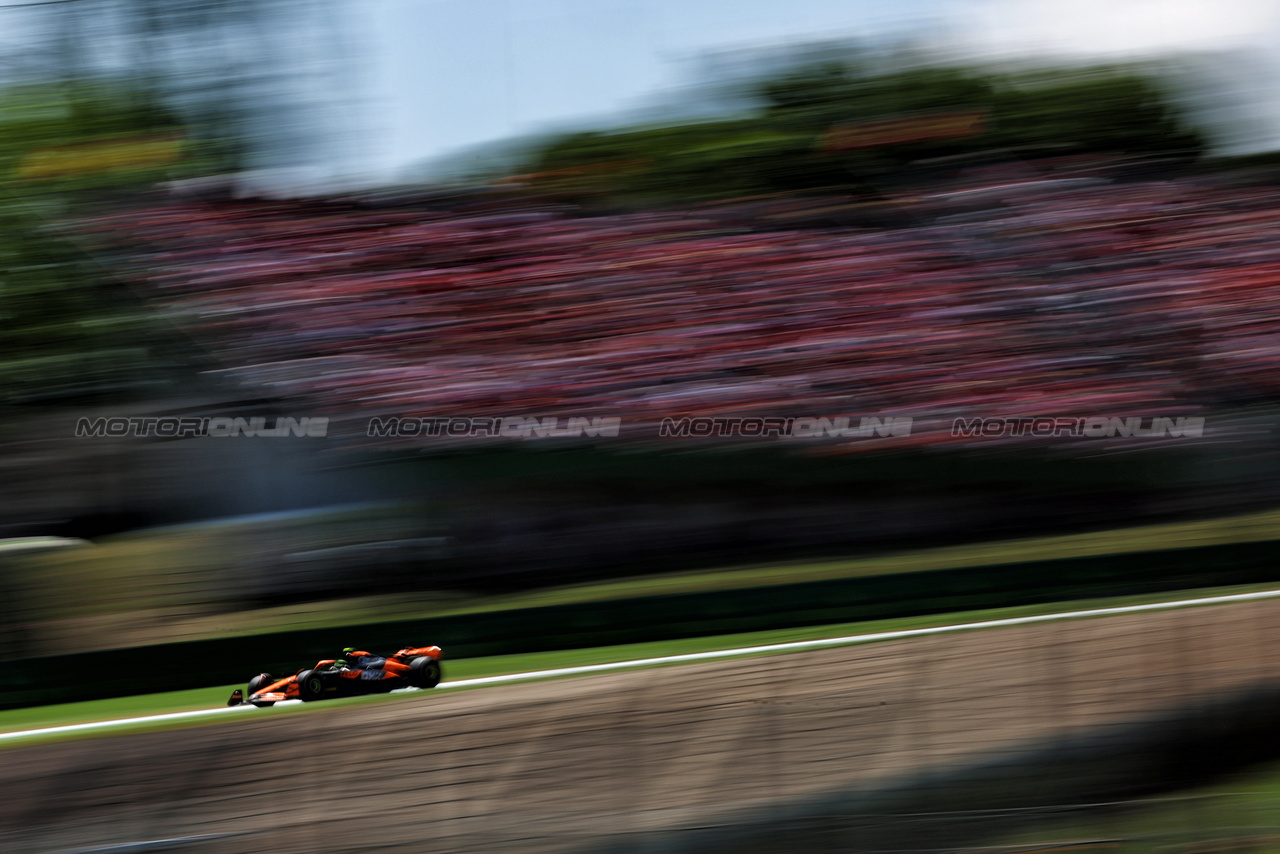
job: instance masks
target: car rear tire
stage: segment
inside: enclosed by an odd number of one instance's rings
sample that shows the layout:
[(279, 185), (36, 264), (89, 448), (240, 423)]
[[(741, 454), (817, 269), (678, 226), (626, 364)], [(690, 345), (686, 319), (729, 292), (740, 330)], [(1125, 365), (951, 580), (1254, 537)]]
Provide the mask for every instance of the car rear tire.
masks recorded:
[(297, 682), (299, 689), (299, 695), (302, 700), (308, 702), (322, 699), (324, 695), (325, 683), (323, 678), (319, 672), (314, 670), (307, 670), (298, 675)]
[(410, 664), (410, 684), (416, 687), (426, 689), (434, 688), (440, 682), (442, 675), (442, 670), (438, 661), (428, 656), (423, 656), (414, 659)]

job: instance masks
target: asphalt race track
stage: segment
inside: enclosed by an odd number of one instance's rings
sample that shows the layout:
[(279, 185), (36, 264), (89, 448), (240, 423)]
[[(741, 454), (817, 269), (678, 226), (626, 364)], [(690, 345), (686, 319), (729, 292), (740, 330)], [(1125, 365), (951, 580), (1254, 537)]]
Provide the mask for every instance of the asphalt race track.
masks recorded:
[(368, 703), (316, 705), (294, 713), (235, 712), (216, 725), (6, 748), (0, 776), (0, 850), (11, 852), (174, 850), (198, 852), (489, 851), (551, 852), (594, 849), (641, 831), (720, 823), (781, 803), (979, 755), (999, 755), (1032, 741), (1180, 703), (1189, 698), (1280, 675), (1280, 600), (1263, 599), (1197, 608), (1142, 611), (1086, 620), (1032, 622), (977, 631), (909, 636), (899, 640), (585, 675), (568, 679), (494, 685), (483, 690), (415, 692)]

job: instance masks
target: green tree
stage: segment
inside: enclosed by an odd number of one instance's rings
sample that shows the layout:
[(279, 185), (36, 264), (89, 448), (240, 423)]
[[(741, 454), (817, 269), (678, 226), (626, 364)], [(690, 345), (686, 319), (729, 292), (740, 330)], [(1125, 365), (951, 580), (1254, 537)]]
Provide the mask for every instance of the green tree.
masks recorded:
[(1053, 71), (1015, 76), (1001, 82), (992, 104), (996, 120), (992, 141), (996, 146), (1059, 146), (1075, 152), (1199, 158), (1207, 150), (1203, 133), (1196, 129), (1155, 83), (1154, 72), (1139, 66), (1103, 67), (1090, 69)]
[[(591, 131), (566, 136), (535, 150), (527, 171), (543, 174), (543, 187), (578, 197), (690, 199), (842, 188), (875, 188), (921, 173), (920, 164), (997, 151), (1029, 156), (1047, 149), (1062, 153), (1198, 158), (1205, 150), (1204, 138), (1157, 85), (1157, 69), (1141, 66), (1108, 66), (1086, 69), (1050, 68), (1014, 75), (973, 67), (908, 67), (886, 70), (828, 59), (790, 69), (754, 84), (759, 109), (738, 119), (690, 123), (672, 127), (632, 127), (610, 132)], [(897, 121), (907, 129), (872, 145), (828, 145), (832, 129), (868, 127)], [(929, 122), (945, 121), (948, 116), (977, 116), (970, 131), (947, 133), (929, 132)], [(924, 128), (913, 135), (912, 121)]]
[(0, 340), (0, 403), (51, 401), (117, 392), (151, 393), (162, 385), (172, 345), (150, 309), (119, 283), (113, 282), (58, 223), (78, 208), (78, 203), (106, 189), (114, 196), (123, 188), (147, 186), (188, 166), (183, 160), (154, 162), (137, 154), (158, 135), (170, 135), (176, 144), (184, 131), (174, 114), (117, 80), (95, 79), (16, 87), (0, 93), (0, 319), (6, 332)]

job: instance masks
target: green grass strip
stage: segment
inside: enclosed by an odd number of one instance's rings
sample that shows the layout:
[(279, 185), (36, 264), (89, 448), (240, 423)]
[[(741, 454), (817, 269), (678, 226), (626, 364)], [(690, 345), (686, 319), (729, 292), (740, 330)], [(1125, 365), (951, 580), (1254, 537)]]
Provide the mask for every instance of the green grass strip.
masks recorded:
[[(1179, 591), (1153, 595), (1084, 600), (873, 621), (796, 628), (594, 648), (496, 656), (445, 661), (445, 681), (476, 678), (763, 645), (897, 631), (1019, 617), (1056, 614), (1091, 609), (1168, 602), (1273, 589), (1274, 585), (1246, 585), (1240, 586)], [(182, 691), (0, 711), (0, 732), (5, 732), (213, 708), (224, 705), (232, 690), (246, 687), (243, 683)], [(162, 729), (225, 721), (233, 718), (218, 716), (194, 721), (144, 723), (110, 732)], [(387, 701), (387, 696), (328, 701), (318, 706), (328, 708), (347, 703)], [(52, 734), (32, 737), (42, 740), (89, 737), (108, 733)], [(423, 694), (403, 694), (393, 698), (420, 699)], [(318, 708), (310, 705), (289, 708), (300, 710)], [(31, 743), (31, 738), (5, 744)]]

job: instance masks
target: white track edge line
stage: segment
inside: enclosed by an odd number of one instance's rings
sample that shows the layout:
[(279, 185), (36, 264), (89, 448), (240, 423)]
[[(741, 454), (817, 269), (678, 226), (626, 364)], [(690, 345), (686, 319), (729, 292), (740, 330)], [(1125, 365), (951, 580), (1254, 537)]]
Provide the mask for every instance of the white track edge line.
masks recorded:
[[(463, 688), (627, 669), (675, 663), (709, 660), (766, 653), (793, 651), (986, 629), (1082, 618), (1280, 598), (1280, 589), (1135, 605), (1100, 608), (883, 632), (833, 638), (788, 642), (597, 664), (568, 667), (443, 682), (436, 689)], [(0, 733), (0, 741), (45, 735), (78, 732), (140, 724), (188, 719), (238, 711), (254, 707), (247, 705), (188, 711), (74, 724)]]

